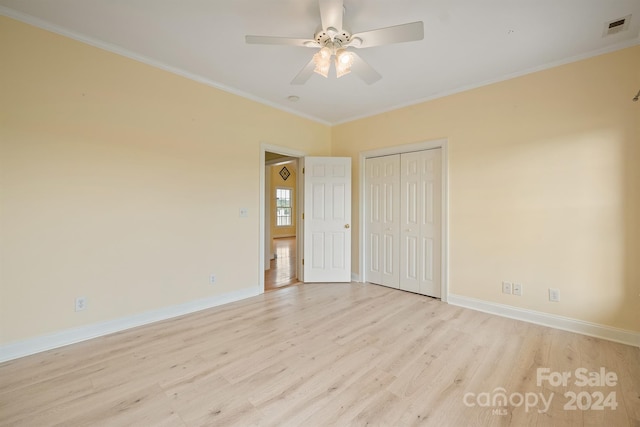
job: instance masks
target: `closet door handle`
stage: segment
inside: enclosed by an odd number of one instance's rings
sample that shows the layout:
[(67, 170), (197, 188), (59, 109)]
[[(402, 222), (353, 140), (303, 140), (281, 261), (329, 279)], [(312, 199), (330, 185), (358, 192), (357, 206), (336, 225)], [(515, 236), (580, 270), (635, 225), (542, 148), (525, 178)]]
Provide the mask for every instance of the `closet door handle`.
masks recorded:
[(345, 224), (344, 228), (347, 229), (351, 228), (350, 227), (350, 225), (349, 224)]

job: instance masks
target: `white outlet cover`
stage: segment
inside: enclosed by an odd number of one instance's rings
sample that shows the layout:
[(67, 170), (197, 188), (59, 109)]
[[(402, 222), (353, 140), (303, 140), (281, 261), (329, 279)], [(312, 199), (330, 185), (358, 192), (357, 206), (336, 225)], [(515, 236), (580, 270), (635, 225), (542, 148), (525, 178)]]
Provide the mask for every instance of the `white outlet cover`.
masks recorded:
[(518, 296), (522, 296), (522, 285), (520, 284), (514, 283), (512, 287), (513, 293), (513, 294)]
[(512, 292), (512, 283), (510, 282), (502, 282), (502, 292), (506, 294), (511, 294)]
[(86, 297), (77, 297), (75, 301), (75, 311), (81, 311), (86, 309)]

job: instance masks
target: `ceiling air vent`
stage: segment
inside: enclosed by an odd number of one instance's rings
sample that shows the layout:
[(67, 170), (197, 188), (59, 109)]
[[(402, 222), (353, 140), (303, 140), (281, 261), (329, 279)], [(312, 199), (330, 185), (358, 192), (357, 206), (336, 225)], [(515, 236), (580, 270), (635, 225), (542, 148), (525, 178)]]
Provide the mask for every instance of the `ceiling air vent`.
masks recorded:
[(605, 23), (605, 27), (604, 30), (603, 37), (606, 36), (615, 34), (624, 31), (628, 28), (631, 18), (631, 14), (627, 15), (627, 16)]

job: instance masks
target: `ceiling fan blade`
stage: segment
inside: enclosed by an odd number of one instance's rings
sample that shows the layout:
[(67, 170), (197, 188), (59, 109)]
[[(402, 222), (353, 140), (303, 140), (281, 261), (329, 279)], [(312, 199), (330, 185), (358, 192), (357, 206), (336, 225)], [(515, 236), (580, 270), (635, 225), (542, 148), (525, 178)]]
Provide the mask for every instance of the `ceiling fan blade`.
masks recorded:
[(291, 82), (292, 85), (301, 85), (306, 83), (313, 74), (315, 68), (315, 64), (312, 58)]
[(248, 35), (244, 37), (247, 44), (277, 45), (286, 45), (304, 47), (312, 47), (316, 48), (321, 46), (314, 39), (302, 39), (282, 37), (262, 36)]
[(319, 0), (322, 28), (325, 30), (330, 27), (334, 28), (338, 31), (342, 30), (344, 6), (343, 5), (343, 0)]
[(363, 80), (366, 84), (370, 85), (380, 80), (382, 76), (372, 67), (358, 55), (352, 51), (350, 53), (353, 58), (353, 62), (351, 68), (351, 70)]
[[(351, 36), (352, 43), (348, 46), (359, 48), (366, 48), (388, 44), (400, 43), (405, 42), (421, 40), (424, 38), (424, 26), (422, 21), (415, 22), (389, 27), (358, 33)], [(360, 39), (361, 43), (355, 42), (355, 39)]]

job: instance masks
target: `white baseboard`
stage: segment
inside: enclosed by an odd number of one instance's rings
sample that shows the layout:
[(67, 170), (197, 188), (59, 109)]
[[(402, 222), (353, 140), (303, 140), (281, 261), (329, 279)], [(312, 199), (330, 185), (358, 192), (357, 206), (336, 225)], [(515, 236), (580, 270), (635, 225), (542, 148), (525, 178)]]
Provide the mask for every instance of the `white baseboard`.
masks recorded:
[(197, 300), (121, 318), (57, 332), (50, 334), (8, 344), (0, 345), (0, 362), (6, 361), (60, 347), (151, 323), (172, 318), (255, 296), (260, 293), (257, 287), (251, 287), (212, 297)]
[(351, 275), (351, 281), (354, 282), (360, 282), (360, 278), (358, 274), (352, 272)]
[(448, 299), (448, 303), (454, 305), (501, 316), (572, 332), (604, 339), (637, 347), (640, 347), (640, 332), (632, 331), (555, 315), (501, 304), (453, 294), (449, 294)]

